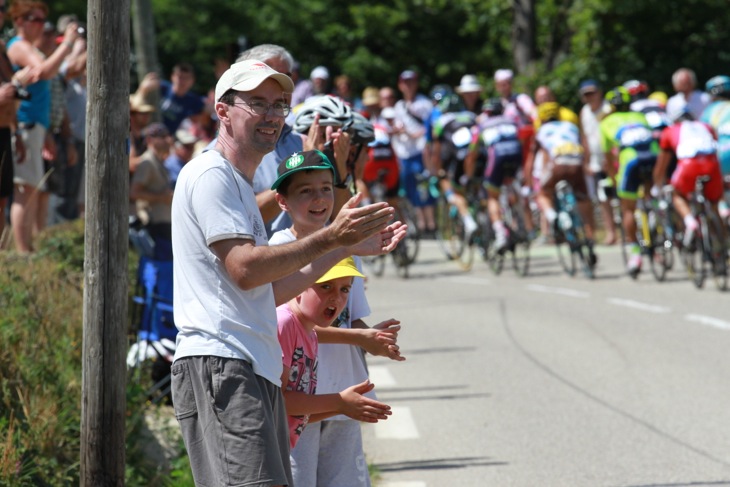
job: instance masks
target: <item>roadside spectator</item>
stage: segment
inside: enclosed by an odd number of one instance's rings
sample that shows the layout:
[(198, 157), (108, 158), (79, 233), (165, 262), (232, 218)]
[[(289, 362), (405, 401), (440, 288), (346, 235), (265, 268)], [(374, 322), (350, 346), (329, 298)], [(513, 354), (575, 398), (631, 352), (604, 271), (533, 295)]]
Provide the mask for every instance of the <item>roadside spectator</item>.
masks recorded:
[(432, 104), (428, 97), (418, 92), (418, 76), (413, 70), (405, 70), (399, 75), (398, 86), (403, 98), (395, 104), (395, 128), (393, 132), (392, 144), (401, 164), (401, 182), (408, 199), (415, 207), (418, 226), (423, 235), (433, 238), (436, 230), (434, 211), (435, 200), (428, 191), (424, 192), (418, 190), (418, 177), (423, 173), (427, 166), (424, 160), (424, 151), (426, 147), (426, 129), (425, 124), (432, 110)]
[(362, 95), (362, 103), (363, 107), (362, 112), (372, 123), (377, 123), (381, 112), (378, 88), (371, 86), (364, 88)]
[(144, 133), (144, 129), (150, 124), (152, 115), (155, 110), (153, 106), (144, 102), (142, 98), (136, 95), (130, 95), (130, 146), (129, 157), (130, 177), (141, 160), (142, 155), (147, 149)]
[(687, 106), (687, 110), (695, 120), (699, 120), (704, 110), (711, 101), (710, 95), (702, 91), (696, 89), (697, 83), (697, 79), (693, 70), (686, 68), (679, 68), (672, 76), (672, 84), (676, 94), (669, 98), (666, 105), (666, 113), (680, 113), (682, 106)]
[(477, 77), (472, 74), (467, 74), (461, 77), (460, 84), (455, 88), (456, 93), (460, 95), (466, 109), (467, 110), (477, 115), (481, 114), (482, 98), (481, 100), (482, 87)]
[[(0, 249), (4, 248), (6, 241), (5, 235), (6, 209), (8, 199), (13, 193), (14, 165), (16, 160), (19, 164), (25, 157), (25, 148), (21, 138), (17, 137), (15, 146), (16, 152), (14, 159), (11, 133), (17, 123), (16, 114), (16, 104), (18, 91), (13, 82), (13, 69), (7, 55), (4, 41), (0, 40)], [(0, 0), (0, 28), (4, 23), (8, 0)]]
[(174, 133), (179, 127), (183, 120), (200, 116), (204, 108), (204, 100), (202, 96), (192, 91), (195, 81), (195, 73), (191, 64), (182, 62), (174, 66), (170, 77), (170, 81), (160, 80), (159, 75), (153, 72), (145, 75), (136, 93), (147, 101), (155, 89), (159, 89), (160, 99), (159, 107), (162, 121), (170, 133)]
[(339, 97), (351, 106), (355, 110), (360, 112), (363, 108), (363, 103), (360, 97), (355, 94), (352, 89), (352, 80), (347, 74), (337, 75), (334, 81), (335, 90), (333, 94)]
[(397, 97), (396, 93), (394, 89), (388, 86), (381, 88), (379, 92), (380, 104), (381, 109), (388, 107), (394, 107), (397, 101)]
[[(173, 403), (183, 434), (195, 482), (204, 485), (293, 485), (289, 460), (288, 432), (281, 387), (281, 349), (277, 337), (276, 305), (289, 301), (315, 282), (338, 261), (353, 253), (376, 254), (391, 251), (406, 231), (397, 224), (386, 226), (394, 211), (384, 203), (357, 208), (362, 196), (351, 198), (331, 225), (294, 243), (270, 247), (250, 182), (264, 155), (274, 150), (289, 108), (288, 101), (294, 86), (289, 77), (255, 59), (234, 63), (215, 85), (216, 113), (221, 123), (215, 150), (206, 151), (186, 165), (180, 173), (173, 201), (174, 295), (175, 322), (179, 330), (172, 372)], [(213, 397), (209, 396), (214, 384), (225, 384)]]
[(597, 195), (597, 184), (602, 180), (606, 179), (607, 175), (604, 170), (605, 158), (601, 146), (601, 136), (599, 123), (604, 116), (610, 112), (610, 106), (603, 96), (603, 91), (596, 80), (584, 80), (579, 87), (579, 93), (584, 104), (579, 112), (580, 124), (583, 135), (583, 143), (586, 153), (589, 154), (588, 172), (586, 176), (589, 195), (591, 199), (599, 205), (603, 223), (606, 232), (604, 243), (611, 246), (617, 242), (616, 230), (610, 205), (610, 201), (604, 197), (602, 202)]
[(155, 243), (155, 258), (162, 259), (171, 259), (171, 206), (173, 192), (171, 188), (169, 173), (165, 166), (165, 159), (169, 156), (170, 144), (170, 135), (165, 125), (161, 123), (151, 123), (144, 131), (147, 144), (147, 149), (135, 171), (130, 184), (130, 199), (135, 202), (137, 216), (148, 231)]
[(297, 84), (292, 94), (292, 98), (291, 102), (292, 106), (296, 106), (304, 102), (310, 97), (324, 95), (328, 93), (330, 76), (329, 71), (325, 66), (317, 66), (311, 71), (309, 80), (304, 80)]
[(175, 140), (170, 154), (165, 160), (164, 164), (167, 170), (170, 183), (170, 187), (174, 190), (180, 170), (192, 159), (198, 138), (191, 132), (184, 128), (180, 128), (175, 134)]
[(11, 212), (11, 218), (17, 252), (28, 253), (33, 251), (32, 238), (44, 228), (47, 219), (48, 197), (44, 182), (45, 173), (42, 152), (50, 124), (51, 98), (50, 80), (57, 74), (62, 62), (71, 51), (78, 36), (76, 22), (70, 22), (65, 30), (62, 41), (49, 57), (45, 57), (34, 45), (41, 39), (48, 12), (46, 3), (30, 0), (17, 0), (10, 6), (9, 13), (13, 20), (16, 34), (8, 43), (8, 58), (19, 69), (30, 68), (36, 81), (26, 87), (32, 98), (22, 101), (18, 110), (19, 133), (27, 150), (26, 162), (15, 166), (15, 187)]

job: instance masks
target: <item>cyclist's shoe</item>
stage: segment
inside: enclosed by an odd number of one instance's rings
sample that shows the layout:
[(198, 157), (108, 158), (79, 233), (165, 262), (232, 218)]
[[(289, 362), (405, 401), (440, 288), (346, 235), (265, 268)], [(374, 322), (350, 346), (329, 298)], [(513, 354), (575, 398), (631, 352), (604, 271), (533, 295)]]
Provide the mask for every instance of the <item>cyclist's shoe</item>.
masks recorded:
[(474, 233), (478, 228), (477, 224), (473, 218), (464, 218), (463, 222), (464, 226), (464, 241), (471, 244), (471, 239)]
[(495, 234), (494, 248), (497, 253), (503, 253), (506, 251), (509, 241), (508, 235), (506, 231), (496, 231)]
[(587, 242), (588, 252), (588, 260), (589, 266), (594, 269), (598, 261), (598, 258), (594, 251), (594, 244), (592, 240), (588, 240)]
[(633, 278), (637, 277), (641, 270), (642, 258), (641, 254), (635, 254), (633, 253), (629, 256), (628, 261), (627, 270), (629, 275)]

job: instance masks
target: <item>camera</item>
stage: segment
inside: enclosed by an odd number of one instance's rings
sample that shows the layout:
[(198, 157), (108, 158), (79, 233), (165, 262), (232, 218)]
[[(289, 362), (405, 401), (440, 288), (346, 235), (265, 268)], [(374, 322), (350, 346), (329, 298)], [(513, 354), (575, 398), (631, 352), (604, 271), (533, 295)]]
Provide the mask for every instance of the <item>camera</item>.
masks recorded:
[(16, 89), (15, 98), (21, 100), (25, 101), (26, 100), (30, 100), (32, 97), (28, 90), (19, 84), (14, 82), (13, 85)]

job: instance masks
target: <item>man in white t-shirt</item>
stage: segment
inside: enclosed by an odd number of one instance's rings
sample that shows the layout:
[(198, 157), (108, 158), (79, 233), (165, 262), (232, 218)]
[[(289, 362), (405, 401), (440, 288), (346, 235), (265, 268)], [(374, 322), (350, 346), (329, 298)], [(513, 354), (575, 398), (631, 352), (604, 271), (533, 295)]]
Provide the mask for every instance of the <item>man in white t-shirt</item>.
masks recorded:
[(189, 162), (180, 172), (172, 205), (172, 235), (174, 259), (174, 318), (179, 331), (172, 373), (172, 391), (176, 417), (180, 423), (196, 485), (292, 485), (287, 422), (280, 385), (282, 367), (275, 306), (296, 297), (339, 261), (352, 254), (378, 254), (391, 251), (406, 232), (399, 223), (388, 225), (394, 210), (386, 204), (374, 204), (358, 208), (361, 194), (348, 201), (332, 224), (310, 236), (285, 245), (269, 247), (262, 218), (252, 188), (254, 174), (264, 155), (273, 151), (290, 110), (289, 99), (294, 86), (290, 78), (255, 59), (233, 64), (220, 78), (215, 89), (215, 111), (220, 123), (217, 145)]
[(611, 107), (603, 96), (603, 92), (599, 84), (594, 80), (584, 80), (579, 87), (579, 93), (584, 104), (580, 111), (579, 117), (583, 138), (582, 143), (587, 154), (589, 154), (588, 171), (586, 177), (589, 195), (592, 201), (598, 201), (606, 233), (604, 243), (611, 246), (616, 243), (616, 231), (610, 204), (607, 198), (599, 198), (597, 192), (597, 183), (607, 178), (604, 168), (605, 156), (601, 147), (601, 140), (599, 123), (601, 119), (611, 111)]
[(711, 103), (711, 98), (709, 94), (696, 89), (697, 83), (697, 79), (693, 70), (686, 68), (681, 68), (673, 73), (672, 80), (673, 87), (677, 93), (668, 99), (666, 109), (666, 113), (677, 113), (681, 111), (681, 107), (686, 106), (688, 111), (693, 117), (696, 120), (700, 119), (703, 111)]

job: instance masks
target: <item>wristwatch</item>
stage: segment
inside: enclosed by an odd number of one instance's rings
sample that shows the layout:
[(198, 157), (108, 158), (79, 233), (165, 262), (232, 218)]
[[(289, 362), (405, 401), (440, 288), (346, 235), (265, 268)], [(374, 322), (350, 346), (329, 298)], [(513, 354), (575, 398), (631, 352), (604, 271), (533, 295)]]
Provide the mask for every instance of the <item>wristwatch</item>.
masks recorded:
[(350, 186), (352, 182), (352, 177), (351, 173), (348, 172), (344, 180), (334, 184), (334, 187), (340, 189), (349, 189)]

